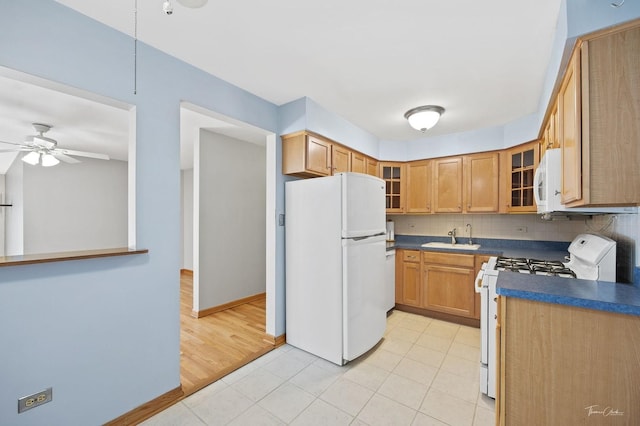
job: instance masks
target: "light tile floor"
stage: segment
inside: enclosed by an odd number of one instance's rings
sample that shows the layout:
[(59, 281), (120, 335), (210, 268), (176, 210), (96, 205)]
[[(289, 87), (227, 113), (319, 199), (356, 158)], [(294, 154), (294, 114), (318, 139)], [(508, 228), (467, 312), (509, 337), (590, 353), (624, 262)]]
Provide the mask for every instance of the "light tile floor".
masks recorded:
[(274, 350), (151, 418), (144, 425), (319, 425), (422, 425), (481, 426), (494, 424), (494, 401), (479, 393), (479, 368), (480, 330), (398, 311), (394, 311), (388, 318), (384, 339), (376, 348), (348, 365), (340, 367), (289, 345)]

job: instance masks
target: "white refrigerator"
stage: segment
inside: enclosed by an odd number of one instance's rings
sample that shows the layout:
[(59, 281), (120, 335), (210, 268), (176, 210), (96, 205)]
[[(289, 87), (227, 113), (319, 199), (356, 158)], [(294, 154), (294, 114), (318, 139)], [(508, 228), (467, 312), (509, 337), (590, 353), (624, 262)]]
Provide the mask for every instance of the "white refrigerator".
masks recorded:
[(381, 340), (386, 326), (385, 290), (384, 286), (386, 238), (385, 215), (385, 182), (378, 178), (358, 173), (341, 173), (334, 176), (286, 182), (285, 186), (286, 280), (286, 339), (287, 343), (339, 365), (343, 365), (368, 351)]

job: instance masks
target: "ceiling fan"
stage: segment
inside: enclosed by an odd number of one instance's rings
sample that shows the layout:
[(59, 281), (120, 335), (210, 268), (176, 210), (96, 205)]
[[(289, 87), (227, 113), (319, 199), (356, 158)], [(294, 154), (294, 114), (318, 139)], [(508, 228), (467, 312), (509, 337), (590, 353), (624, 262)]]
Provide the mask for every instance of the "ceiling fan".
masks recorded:
[(19, 143), (4, 141), (0, 141), (1, 144), (15, 145), (15, 148), (5, 149), (0, 149), (0, 152), (19, 152), (24, 151), (28, 153), (22, 157), (22, 161), (32, 165), (36, 165), (40, 164), (45, 167), (55, 166), (61, 161), (72, 164), (81, 162), (71, 156), (75, 156), (106, 160), (110, 159), (108, 155), (104, 154), (72, 150), (58, 147), (58, 142), (54, 139), (44, 136), (53, 126), (39, 123), (31, 123), (38, 134), (27, 137), (24, 143)]

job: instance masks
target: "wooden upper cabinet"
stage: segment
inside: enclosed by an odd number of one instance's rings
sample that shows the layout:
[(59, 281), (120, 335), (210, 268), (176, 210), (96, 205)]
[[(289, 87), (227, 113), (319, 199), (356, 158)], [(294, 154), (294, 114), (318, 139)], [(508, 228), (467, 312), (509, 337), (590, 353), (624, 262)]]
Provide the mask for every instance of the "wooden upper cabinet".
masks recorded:
[(462, 157), (448, 157), (434, 160), (433, 166), (434, 168), (434, 184), (433, 203), (434, 212), (439, 213), (458, 213), (462, 212), (463, 198), (462, 188), (463, 184), (463, 162)]
[(322, 139), (311, 136), (308, 136), (307, 147), (307, 169), (320, 175), (331, 175), (331, 165), (332, 151), (330, 143)]
[(404, 213), (405, 204), (405, 163), (389, 162), (379, 162), (380, 172), (380, 176), (385, 182), (386, 188), (385, 192), (386, 204), (386, 213)]
[(432, 213), (432, 207), (433, 168), (431, 160), (422, 160), (407, 163), (406, 167), (407, 183), (407, 190), (406, 213)]
[(558, 105), (557, 100), (553, 104), (551, 111), (544, 124), (540, 142), (540, 153), (539, 151), (540, 158), (542, 158), (547, 149), (561, 148), (558, 136)]
[(331, 163), (332, 159), (331, 142), (329, 141), (304, 132), (299, 132), (282, 136), (282, 173), (302, 177), (309, 177), (326, 176), (331, 175)]
[(368, 157), (366, 159), (366, 174), (374, 176), (380, 177), (378, 163), (378, 161), (372, 158)]
[(640, 201), (640, 175), (638, 166), (640, 159), (640, 79), (640, 26), (625, 27), (615, 32), (608, 32), (585, 41), (575, 50), (564, 78), (558, 98), (563, 171), (562, 202), (572, 206), (607, 206), (638, 205)]
[(356, 152), (352, 152), (351, 154), (350, 167), (350, 171), (360, 173), (366, 173), (366, 157), (362, 154)]
[(499, 207), (499, 152), (489, 152), (485, 153), (475, 154), (464, 157), (465, 195), (465, 211), (470, 213), (497, 212)]
[(506, 203), (506, 211), (519, 213), (526, 212), (537, 212), (537, 207), (535, 203), (533, 182), (534, 174), (539, 162), (539, 151), (540, 145), (539, 141), (534, 141), (508, 149), (506, 155), (506, 163), (504, 168), (504, 177), (505, 187), (504, 191)]
[(560, 122), (560, 137), (562, 157), (562, 188), (561, 201), (566, 204), (580, 200), (582, 196), (581, 140), (580, 77), (580, 49), (574, 52), (569, 64), (558, 95), (558, 99)]
[(331, 165), (332, 174), (335, 174), (343, 172), (347, 172), (351, 170), (350, 164), (351, 158), (351, 151), (344, 147), (336, 144), (331, 144)]
[(308, 131), (302, 131), (282, 136), (282, 174), (302, 177), (314, 177), (329, 176), (337, 173), (353, 171), (361, 173), (367, 173), (367, 157), (338, 143)]

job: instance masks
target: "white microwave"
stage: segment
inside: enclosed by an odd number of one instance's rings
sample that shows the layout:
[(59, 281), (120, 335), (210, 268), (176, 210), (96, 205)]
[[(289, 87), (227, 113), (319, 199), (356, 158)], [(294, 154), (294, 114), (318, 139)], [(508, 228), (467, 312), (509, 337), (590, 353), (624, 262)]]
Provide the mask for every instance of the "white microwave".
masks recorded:
[(566, 214), (574, 213), (579, 214), (614, 213), (637, 213), (637, 207), (594, 207), (586, 208), (580, 207), (574, 208), (568, 207), (561, 203), (562, 175), (562, 167), (561, 150), (558, 148), (546, 150), (534, 175), (534, 196), (537, 207), (537, 212), (544, 215), (559, 212)]

